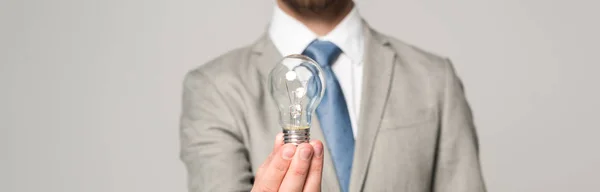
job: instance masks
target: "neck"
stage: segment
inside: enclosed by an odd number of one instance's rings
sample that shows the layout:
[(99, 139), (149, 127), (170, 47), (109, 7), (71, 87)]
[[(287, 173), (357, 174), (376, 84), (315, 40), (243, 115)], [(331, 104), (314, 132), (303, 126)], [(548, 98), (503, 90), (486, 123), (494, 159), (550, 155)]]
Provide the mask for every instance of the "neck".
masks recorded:
[(330, 32), (349, 14), (352, 9), (354, 5), (353, 1), (338, 1), (325, 9), (319, 10), (317, 11), (308, 9), (296, 8), (292, 7), (281, 1), (277, 1), (277, 5), (286, 13), (296, 19), (302, 23), (313, 32), (319, 36), (324, 36)]

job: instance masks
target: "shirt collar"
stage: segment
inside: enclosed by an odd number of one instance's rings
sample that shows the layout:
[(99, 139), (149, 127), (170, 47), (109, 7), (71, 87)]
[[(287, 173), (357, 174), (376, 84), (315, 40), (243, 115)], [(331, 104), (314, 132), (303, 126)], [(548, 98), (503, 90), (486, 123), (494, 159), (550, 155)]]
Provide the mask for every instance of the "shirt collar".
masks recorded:
[(356, 64), (361, 64), (362, 62), (364, 49), (364, 39), (362, 27), (363, 23), (356, 7), (354, 7), (351, 11), (331, 32), (324, 36), (320, 37), (318, 36), (300, 22), (283, 11), (276, 5), (271, 23), (268, 30), (269, 35), (275, 46), (283, 55), (297, 54), (301, 54), (305, 49), (313, 40), (317, 39), (329, 41), (333, 43), (339, 47), (345, 55), (346, 55)]

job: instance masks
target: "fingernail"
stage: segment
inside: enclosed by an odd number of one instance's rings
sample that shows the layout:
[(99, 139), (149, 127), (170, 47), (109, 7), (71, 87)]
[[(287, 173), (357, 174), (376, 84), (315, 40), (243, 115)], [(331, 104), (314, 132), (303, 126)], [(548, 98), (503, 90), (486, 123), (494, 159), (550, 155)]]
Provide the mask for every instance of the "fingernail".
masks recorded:
[(322, 157), (323, 153), (323, 149), (321, 145), (314, 145), (315, 156), (320, 157)]
[(300, 158), (303, 160), (309, 160), (312, 154), (312, 151), (309, 149), (305, 147), (304, 147), (300, 149)]
[(291, 160), (294, 155), (295, 151), (295, 147), (290, 145), (285, 145), (282, 154), (282, 158), (286, 160)]

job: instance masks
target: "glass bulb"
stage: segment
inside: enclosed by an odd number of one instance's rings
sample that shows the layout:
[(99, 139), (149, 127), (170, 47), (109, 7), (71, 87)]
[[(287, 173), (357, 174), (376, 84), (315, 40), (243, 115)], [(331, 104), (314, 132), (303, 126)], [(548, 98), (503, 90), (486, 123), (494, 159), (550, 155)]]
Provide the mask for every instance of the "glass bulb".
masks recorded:
[(294, 54), (285, 57), (272, 69), (269, 76), (270, 92), (279, 110), (279, 123), (283, 129), (284, 137), (284, 143), (292, 143), (296, 144), (305, 143), (310, 141), (310, 136), (311, 118), (320, 102), (324, 94), (325, 86), (324, 74), (321, 68), (315, 61), (308, 57), (303, 55)]

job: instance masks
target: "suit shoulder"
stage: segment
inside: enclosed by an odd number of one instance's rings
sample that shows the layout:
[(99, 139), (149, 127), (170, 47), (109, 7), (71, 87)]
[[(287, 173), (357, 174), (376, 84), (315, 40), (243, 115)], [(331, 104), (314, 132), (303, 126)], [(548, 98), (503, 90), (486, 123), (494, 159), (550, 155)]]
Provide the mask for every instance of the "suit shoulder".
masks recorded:
[(381, 35), (381, 38), (385, 38), (386, 42), (388, 42), (388, 46), (395, 52), (400, 62), (397, 63), (406, 74), (409, 74), (413, 77), (428, 83), (432, 89), (440, 91), (444, 89), (448, 80), (448, 77), (452, 77), (456, 76), (453, 65), (450, 59), (446, 56), (432, 52), (393, 37)]
[(201, 76), (205, 78), (211, 79), (213, 81), (217, 81), (217, 79), (221, 79), (224, 77), (230, 77), (239, 75), (240, 71), (249, 67), (248, 64), (249, 57), (251, 53), (251, 49), (250, 46), (246, 46), (233, 49), (228, 51), (196, 67), (189, 70), (185, 78), (191, 78)]
[(395, 51), (399, 56), (406, 60), (415, 61), (410, 63), (417, 63), (420, 65), (427, 65), (423, 67), (443, 68), (447, 68), (449, 58), (448, 57), (422, 48), (391, 36), (385, 35), (381, 35), (387, 39), (390, 45)]

